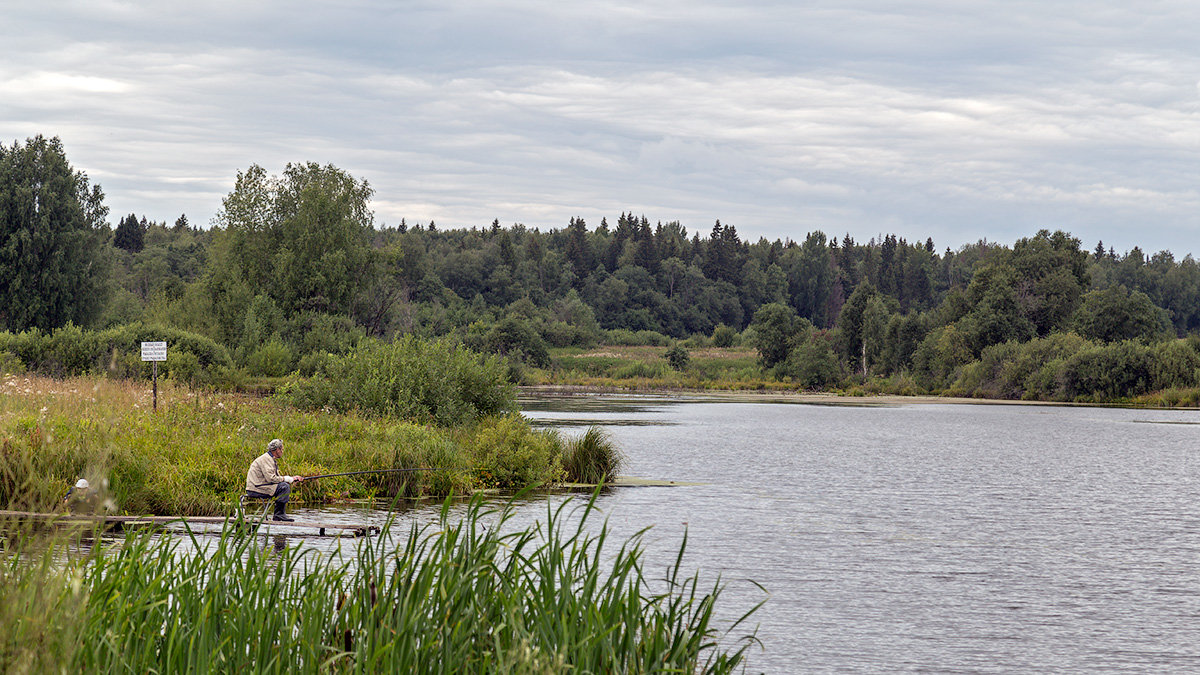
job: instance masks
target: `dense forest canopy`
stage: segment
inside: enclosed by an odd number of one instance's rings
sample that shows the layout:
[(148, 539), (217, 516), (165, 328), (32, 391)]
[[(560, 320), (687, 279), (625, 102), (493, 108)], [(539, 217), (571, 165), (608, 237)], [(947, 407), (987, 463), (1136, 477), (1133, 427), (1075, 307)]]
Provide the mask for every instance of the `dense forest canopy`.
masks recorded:
[(890, 234), (863, 242), (814, 230), (799, 239), (747, 241), (733, 224), (717, 221), (706, 231), (689, 231), (682, 223), (654, 221), (632, 211), (589, 224), (579, 217), (546, 232), (516, 224), (444, 229), (432, 222), (376, 226), (370, 207), (372, 187), (333, 165), (291, 164), (277, 177), (256, 165), (240, 172), (211, 229), (195, 228), (182, 215), (171, 224), (129, 214), (111, 231), (99, 188), (69, 166), (58, 140), (38, 137), (0, 149), (0, 290), (4, 297), (0, 323), (6, 331), (47, 330), (68, 324), (99, 329), (139, 323), (194, 333), (226, 347), (236, 365), (254, 374), (276, 375), (313, 369), (322, 355), (345, 353), (365, 337), (451, 336), (474, 348), (544, 368), (547, 347), (588, 346), (619, 336), (661, 344), (693, 336), (757, 346), (762, 367), (817, 387), (850, 372), (865, 376), (912, 373), (932, 385), (944, 383), (999, 344), (1042, 344), (1066, 335), (1093, 347), (1133, 340), (1151, 346), (1200, 330), (1200, 268), (1190, 255), (1178, 261), (1171, 252), (1115, 251), (1100, 241), (1089, 247), (1067, 232), (1041, 230), (1008, 246), (985, 241), (939, 250), (931, 238), (913, 242)]

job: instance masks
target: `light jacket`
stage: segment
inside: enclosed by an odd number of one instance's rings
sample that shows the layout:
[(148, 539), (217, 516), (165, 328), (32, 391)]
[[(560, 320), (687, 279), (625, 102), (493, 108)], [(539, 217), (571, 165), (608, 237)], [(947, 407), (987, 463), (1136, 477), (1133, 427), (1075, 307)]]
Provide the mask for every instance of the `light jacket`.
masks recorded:
[(282, 482), (291, 483), (295, 480), (295, 476), (279, 475), (276, 459), (268, 452), (256, 458), (249, 468), (246, 481), (246, 491), (269, 495), (273, 495), (278, 484)]

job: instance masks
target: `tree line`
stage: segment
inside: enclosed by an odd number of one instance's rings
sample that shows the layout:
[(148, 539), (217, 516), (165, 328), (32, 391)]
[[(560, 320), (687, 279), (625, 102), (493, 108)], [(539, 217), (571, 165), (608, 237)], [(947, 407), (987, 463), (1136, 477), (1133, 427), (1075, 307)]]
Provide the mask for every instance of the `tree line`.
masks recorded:
[(630, 211), (590, 224), (578, 217), (545, 232), (519, 224), (443, 229), (433, 223), (377, 224), (370, 208), (371, 185), (332, 165), (290, 164), (277, 176), (256, 165), (240, 172), (210, 228), (196, 228), (182, 215), (170, 224), (129, 213), (110, 227), (102, 191), (68, 163), (60, 141), (39, 136), (0, 149), (0, 327), (12, 333), (71, 325), (102, 330), (137, 323), (188, 332), (225, 346), (235, 367), (263, 376), (315, 371), (328, 355), (345, 354), (364, 339), (393, 340), (399, 336), (452, 337), (471, 347), (539, 367), (548, 366), (547, 348), (625, 341), (667, 345), (688, 337), (726, 346), (740, 342), (757, 347), (765, 370), (810, 386), (826, 386), (849, 377), (909, 377), (923, 389), (943, 389), (962, 379), (965, 369), (998, 345), (1065, 344), (1059, 336), (1071, 335), (1094, 348), (1131, 341), (1148, 347), (1195, 334), (1200, 326), (1200, 268), (1190, 255), (1178, 260), (1169, 252), (1116, 251), (1100, 242), (1091, 248), (1065, 231), (1040, 231), (1007, 247), (984, 240), (952, 250), (890, 234), (864, 242), (814, 231), (799, 239), (747, 240), (728, 222), (692, 233), (678, 221), (660, 222)]

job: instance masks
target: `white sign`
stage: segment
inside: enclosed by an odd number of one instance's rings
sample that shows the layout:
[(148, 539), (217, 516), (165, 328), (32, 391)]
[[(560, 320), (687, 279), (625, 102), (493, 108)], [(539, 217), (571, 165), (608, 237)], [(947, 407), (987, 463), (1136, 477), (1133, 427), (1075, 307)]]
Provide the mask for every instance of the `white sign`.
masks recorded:
[(167, 343), (164, 341), (156, 342), (141, 342), (141, 361), (166, 361), (167, 355)]

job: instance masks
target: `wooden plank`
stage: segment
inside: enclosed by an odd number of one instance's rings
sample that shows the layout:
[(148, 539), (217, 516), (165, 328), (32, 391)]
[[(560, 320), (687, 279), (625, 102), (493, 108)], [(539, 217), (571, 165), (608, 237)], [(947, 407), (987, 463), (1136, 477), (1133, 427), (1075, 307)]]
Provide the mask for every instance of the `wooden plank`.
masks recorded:
[[(30, 520), (55, 524), (110, 524), (126, 527), (153, 525), (161, 526), (174, 524), (185, 525), (221, 525), (240, 522), (235, 518), (229, 518), (218, 516), (142, 516), (95, 514), (44, 513), (0, 510), (0, 519)], [(381, 528), (372, 525), (299, 521), (284, 522), (267, 519), (248, 518), (242, 521), (258, 526), (318, 529), (322, 534), (327, 530), (355, 532), (355, 536), (363, 536), (379, 532)]]

